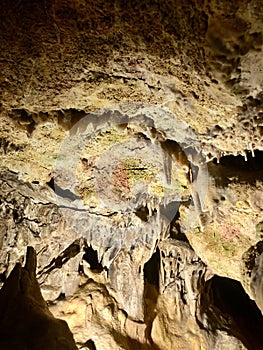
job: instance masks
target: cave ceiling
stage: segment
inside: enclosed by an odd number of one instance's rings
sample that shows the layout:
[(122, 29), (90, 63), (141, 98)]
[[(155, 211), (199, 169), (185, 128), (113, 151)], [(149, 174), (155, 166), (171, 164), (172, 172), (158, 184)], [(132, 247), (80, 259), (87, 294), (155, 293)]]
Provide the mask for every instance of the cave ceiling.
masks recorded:
[[(34, 247), (37, 257), (35, 276), (30, 279), (38, 282), (44, 299), (49, 307), (45, 317), (55, 324), (49, 313), (67, 322), (79, 349), (194, 349), (262, 349), (263, 311), (262, 271), (263, 251), (263, 41), (262, 4), (260, 0), (216, 1), (145, 0), (141, 1), (37, 0), (20, 1), (0, 0), (0, 92), (0, 173), (0, 282), (4, 284), (17, 262), (23, 264), (28, 246)], [(10, 350), (19, 348), (3, 343)], [(20, 267), (20, 279), (26, 269)]]

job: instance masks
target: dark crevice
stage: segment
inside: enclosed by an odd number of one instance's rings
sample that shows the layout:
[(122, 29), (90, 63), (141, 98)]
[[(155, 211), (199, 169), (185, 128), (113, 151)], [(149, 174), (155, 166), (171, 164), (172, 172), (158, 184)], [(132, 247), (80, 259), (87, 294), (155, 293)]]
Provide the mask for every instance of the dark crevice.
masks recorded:
[(57, 196), (64, 198), (67, 198), (73, 201), (81, 198), (77, 196), (72, 192), (68, 189), (63, 189), (55, 183), (53, 176), (48, 183), (47, 181), (47, 185), (55, 192)]
[(59, 296), (56, 300), (58, 301), (59, 300), (64, 300), (66, 298), (65, 293), (61, 292)]
[(64, 129), (69, 130), (77, 123), (87, 114), (86, 112), (82, 110), (79, 110), (72, 108), (69, 109), (60, 111), (56, 111), (57, 116), (58, 120), (58, 124), (64, 128)]
[(84, 347), (89, 349), (90, 350), (96, 350), (96, 347), (94, 341), (91, 339), (89, 339), (86, 343), (85, 341)]
[(22, 145), (17, 145), (10, 141), (6, 138), (4, 137), (0, 137), (0, 153), (7, 154), (10, 152), (17, 152), (23, 150), (24, 146)]
[(155, 254), (154, 252), (152, 256), (144, 265), (144, 281), (147, 283), (155, 285), (158, 291), (159, 291), (159, 278), (160, 258), (160, 253), (159, 248), (157, 248)]
[(169, 234), (169, 238), (175, 239), (176, 240), (183, 241), (189, 244), (190, 246), (190, 244), (187, 237), (183, 231), (181, 230), (180, 217), (180, 213), (179, 208), (182, 203), (176, 202), (173, 203), (178, 203), (178, 207), (177, 211), (175, 213), (174, 209), (177, 208), (177, 205), (173, 206), (172, 207), (174, 212), (173, 213), (170, 217), (174, 216), (172, 220), (171, 221)]
[(6, 274), (7, 273), (3, 272), (1, 273), (0, 274), (0, 282), (3, 283), (6, 281)]
[(20, 213), (18, 209), (14, 208), (13, 211), (13, 219), (16, 224), (20, 223), (23, 219), (21, 215), (23, 213)]
[(56, 305), (58, 301), (61, 301), (66, 299), (65, 293), (61, 292), (58, 297), (54, 300), (50, 301), (51, 300), (47, 300), (47, 305), (49, 306)]
[[(233, 156), (235, 155), (229, 155), (221, 157), (219, 161), (219, 164), (226, 167), (231, 168), (238, 169), (241, 171), (252, 171), (263, 170), (263, 151), (255, 150), (254, 153), (254, 157), (251, 152), (247, 152), (247, 160), (241, 155)], [(216, 163), (215, 159), (213, 162)]]
[(157, 247), (151, 258), (144, 264), (143, 273), (144, 271), (144, 321), (146, 325), (145, 335), (151, 344), (152, 349), (158, 349), (153, 342), (151, 336), (152, 325), (153, 321), (156, 316), (156, 309), (157, 301), (159, 294), (159, 281), (160, 259), (160, 251), (158, 247)]
[(167, 184), (171, 184), (172, 172), (172, 163), (178, 164), (181, 167), (189, 167), (190, 164), (186, 154), (177, 142), (169, 139), (166, 140), (160, 143), (163, 150), (164, 162), (164, 170)]
[[(185, 296), (185, 294), (186, 294), (184, 289), (180, 289), (180, 294), (181, 300), (185, 306), (186, 304), (187, 306), (187, 300)], [(183, 281), (182, 282), (183, 284)]]
[(79, 254), (81, 250), (81, 246), (80, 239), (77, 239), (71, 244), (62, 252), (56, 257), (52, 259), (48, 265), (38, 272), (38, 277), (40, 277), (44, 274), (47, 276), (49, 273), (55, 269), (60, 269), (65, 264), (72, 258), (73, 258), (78, 254)]
[(147, 206), (141, 206), (140, 208), (136, 209), (135, 214), (135, 215), (139, 217), (142, 221), (147, 222), (149, 217), (149, 211)]
[[(263, 253), (263, 241), (259, 241), (254, 245), (249, 248), (242, 256), (242, 259), (246, 269), (249, 273), (250, 278), (251, 276), (251, 272), (255, 266), (255, 261), (257, 257)], [(261, 224), (260, 222), (259, 226)]]
[(38, 185), (39, 183), (39, 181), (38, 180), (34, 180), (33, 182), (32, 180), (32, 184), (34, 184)]
[(161, 142), (161, 145), (165, 153), (166, 153), (171, 157), (173, 161), (177, 161), (180, 164), (189, 164), (189, 161), (186, 154), (185, 153), (182, 149), (180, 145), (175, 141), (170, 139), (166, 139), (165, 141)]
[(85, 260), (90, 266), (90, 270), (94, 271), (95, 272), (99, 272), (99, 273), (103, 271), (103, 267), (101, 263), (99, 262), (98, 257), (98, 252), (91, 247), (93, 246), (89, 246), (84, 249), (85, 251), (84, 255), (83, 256), (83, 260)]
[(208, 169), (210, 174), (215, 180), (215, 185), (219, 187), (221, 186), (224, 187), (234, 180), (236, 182), (243, 182), (255, 185), (257, 181), (263, 181), (263, 151), (255, 150), (254, 153), (254, 158), (251, 152), (247, 152), (247, 162), (244, 157), (240, 155), (236, 156), (230, 155), (221, 157), (218, 164), (215, 160), (208, 163)]
[[(252, 107), (261, 107), (263, 104), (263, 92), (261, 91), (255, 96), (257, 97), (249, 96), (248, 95), (246, 102), (243, 107), (245, 110)], [(253, 33), (257, 35), (259, 34), (261, 37), (261, 33)], [(262, 40), (262, 37), (261, 38)]]
[(53, 176), (50, 180), (50, 182), (49, 180), (46, 184), (55, 192), (55, 182)]
[[(23, 129), (27, 131), (28, 136), (32, 136), (31, 135), (35, 129), (36, 123), (34, 119), (33, 120), (34, 113), (32, 113), (24, 109), (13, 109), (12, 112), (12, 116), (14, 117), (16, 124), (19, 128), (25, 128)], [(38, 115), (41, 116), (41, 114)]]
[(205, 287), (200, 300), (200, 308), (201, 314), (206, 314), (207, 319), (207, 323), (212, 330), (213, 331), (219, 330), (227, 332), (228, 334), (237, 338), (246, 346), (248, 350), (258, 350), (263, 348), (263, 341), (262, 337), (263, 329), (263, 318), (261, 313), (255, 302), (251, 300), (244, 290), (240, 282), (224, 277), (214, 276), (213, 278), (206, 282)]
[(170, 234), (170, 238), (181, 241), (188, 243), (190, 247), (190, 243), (187, 237), (183, 231), (181, 229), (180, 223), (178, 221), (174, 221), (171, 225)]

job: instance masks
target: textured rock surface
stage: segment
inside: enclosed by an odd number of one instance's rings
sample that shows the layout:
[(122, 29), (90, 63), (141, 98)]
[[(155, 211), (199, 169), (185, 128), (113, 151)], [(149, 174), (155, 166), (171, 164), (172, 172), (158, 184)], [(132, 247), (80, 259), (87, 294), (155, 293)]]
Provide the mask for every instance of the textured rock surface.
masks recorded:
[(0, 193), (0, 277), (3, 284), (18, 260), (22, 262), (28, 244), (37, 251), (37, 277), (44, 298), (55, 316), (67, 320), (79, 349), (261, 349), (262, 316), (257, 306), (263, 311), (262, 293), (263, 131), (263, 111), (262, 6), (259, 0), (241, 1), (133, 1), (95, 2), (78, 0), (26, 1), (3, 0), (0, 5), (1, 92), (0, 141), (1, 162)]
[(46, 349), (55, 350), (64, 349), (73, 350), (77, 349), (70, 331), (65, 321), (55, 319), (48, 309), (46, 303), (41, 294), (40, 288), (36, 278), (36, 254), (33, 248), (28, 247), (25, 265), (22, 269), (20, 262), (16, 265), (5, 282), (0, 292), (1, 328), (0, 345), (2, 350), (29, 349)]

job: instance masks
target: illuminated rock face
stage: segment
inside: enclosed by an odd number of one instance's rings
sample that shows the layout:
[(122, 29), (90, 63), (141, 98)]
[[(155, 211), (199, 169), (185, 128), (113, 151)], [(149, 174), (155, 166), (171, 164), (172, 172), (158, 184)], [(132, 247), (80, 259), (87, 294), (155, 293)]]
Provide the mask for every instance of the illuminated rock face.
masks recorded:
[[(188, 2), (176, 1), (93, 1), (66, 0), (50, 1), (2, 1), (0, 15), (0, 46), (2, 57), (0, 68), (5, 77), (1, 80), (0, 139), (1, 164), (0, 173), (0, 276), (2, 284), (6, 281), (1, 293), (8, 320), (3, 341), (8, 342), (13, 324), (22, 322), (19, 313), (14, 314), (10, 295), (27, 295), (13, 305), (27, 305), (27, 296), (37, 292), (37, 308), (31, 319), (43, 315), (45, 335), (32, 320), (21, 324), (12, 340), (16, 349), (23, 349), (31, 324), (40, 339), (43, 335), (51, 343), (44, 348), (52, 349), (54, 338), (63, 339), (60, 332), (70, 334), (66, 325), (52, 318), (41, 296), (33, 272), (16, 264), (22, 262), (27, 246), (33, 246), (37, 254), (36, 276), (43, 296), (54, 315), (67, 321), (78, 347), (85, 349), (261, 349), (263, 303), (262, 298), (263, 121), (262, 96), (262, 6), (259, 0), (230, 2), (226, 1)], [(30, 279), (30, 289), (23, 284)], [(33, 339), (30, 347), (37, 349)]]

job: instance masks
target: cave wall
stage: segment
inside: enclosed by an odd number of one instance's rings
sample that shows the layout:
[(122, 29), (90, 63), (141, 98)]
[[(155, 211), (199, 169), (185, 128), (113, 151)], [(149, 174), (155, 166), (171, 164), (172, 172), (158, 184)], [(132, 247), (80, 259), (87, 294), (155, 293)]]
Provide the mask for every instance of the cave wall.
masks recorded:
[[(37, 253), (37, 277), (43, 296), (54, 315), (67, 321), (79, 348), (88, 349), (179, 349), (257, 349), (262, 347), (260, 336), (262, 325), (262, 243), (263, 178), (262, 157), (263, 146), (262, 69), (262, 6), (259, 0), (219, 1), (135, 1), (93, 2), (85, 0), (25, 1), (2, 0), (0, 4), (1, 93), (0, 120), (1, 185), (0, 190), (0, 276), (2, 285), (17, 262), (23, 262), (27, 245), (33, 246)], [(239, 314), (239, 305), (231, 307), (232, 298), (244, 301), (244, 312)]]

